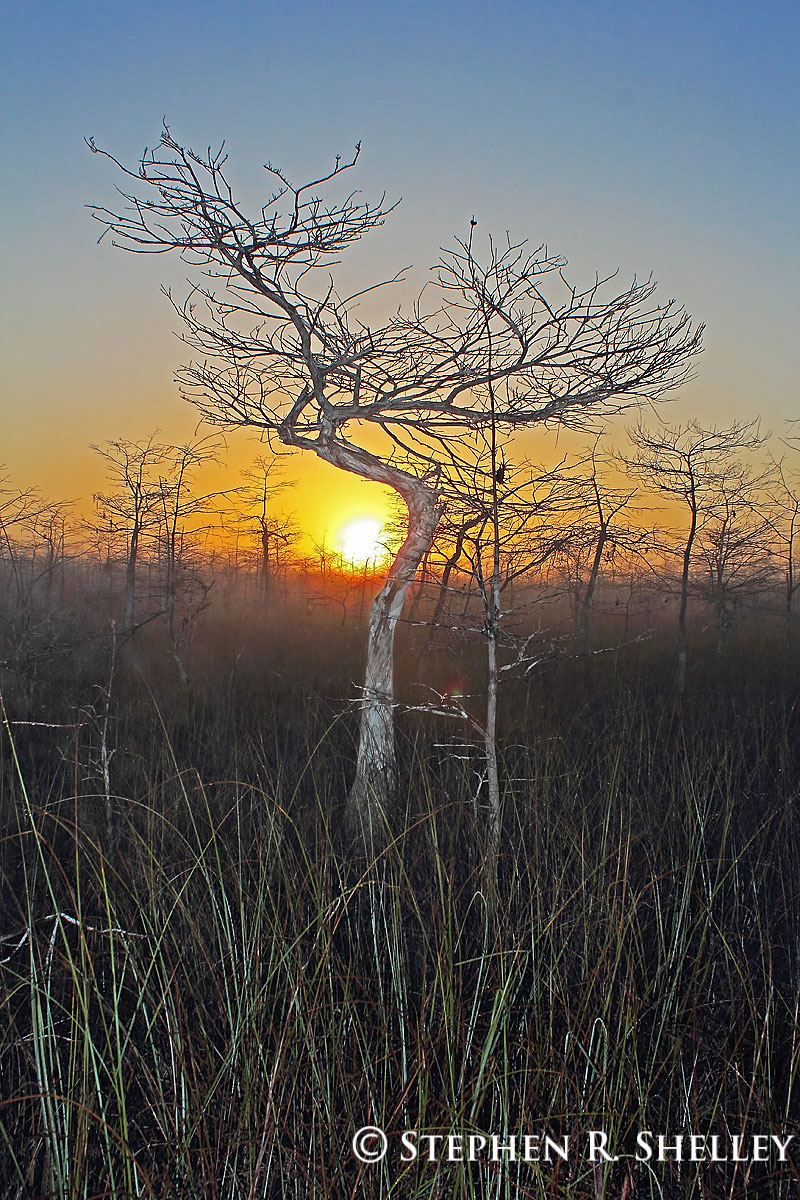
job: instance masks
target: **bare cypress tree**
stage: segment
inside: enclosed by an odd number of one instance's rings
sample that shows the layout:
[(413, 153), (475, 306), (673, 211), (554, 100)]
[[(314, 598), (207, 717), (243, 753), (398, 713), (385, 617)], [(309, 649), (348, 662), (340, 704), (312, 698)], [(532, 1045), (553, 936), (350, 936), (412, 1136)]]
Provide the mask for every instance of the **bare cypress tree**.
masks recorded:
[[(770, 531), (769, 539), (776, 561), (780, 563), (783, 576), (784, 638), (788, 649), (790, 643), (794, 616), (795, 598), (800, 590), (800, 472), (791, 470), (791, 465), (783, 459), (778, 460), (773, 457), (766, 486), (766, 500), (762, 512)], [(800, 442), (797, 438), (788, 437), (785, 445), (795, 450), (800, 450)]]
[(156, 442), (154, 434), (139, 443), (118, 438), (92, 447), (105, 461), (108, 477), (114, 490), (95, 494), (93, 498), (98, 512), (98, 520), (89, 524), (97, 531), (108, 530), (110, 540), (122, 539), (125, 568), (121, 633), (123, 645), (130, 639), (136, 628), (135, 615), (139, 562), (143, 541), (157, 530), (163, 517), (163, 491), (160, 480), (167, 471), (170, 447)]
[(676, 688), (680, 695), (685, 691), (687, 663), (687, 619), (691, 572), (698, 537), (712, 519), (723, 495), (726, 480), (734, 473), (737, 466), (735, 456), (738, 452), (755, 449), (762, 444), (757, 421), (735, 422), (725, 429), (705, 428), (694, 421), (684, 425), (648, 430), (640, 424), (629, 432), (636, 452), (622, 460), (635, 475), (666, 497), (680, 502), (688, 509), (689, 523), (682, 543), (679, 593), (680, 597), (677, 636)]
[(121, 213), (95, 207), (95, 215), (120, 246), (137, 252), (176, 252), (206, 277), (178, 309), (187, 343), (201, 356), (179, 372), (184, 393), (212, 423), (252, 427), (276, 435), (285, 445), (313, 453), (334, 466), (391, 488), (402, 498), (408, 512), (407, 532), (371, 611), (356, 774), (349, 796), (349, 820), (369, 845), (379, 842), (395, 789), (393, 649), (395, 631), (413, 575), (432, 543), (440, 513), (438, 482), (447, 459), (441, 448), (468, 429), (494, 427), (507, 431), (541, 422), (578, 424), (586, 415), (658, 398), (686, 378), (703, 333), (676, 303), (655, 304), (653, 280), (614, 289), (612, 276), (580, 289), (566, 282), (563, 258), (509, 243), (501, 250), (490, 244), (485, 265), (478, 260), (471, 236), (443, 255), (426, 294), (413, 308), (372, 327), (358, 318), (358, 303), (382, 284), (373, 280), (354, 293), (339, 295), (329, 270), (343, 252), (385, 220), (393, 205), (360, 201), (353, 192), (336, 199), (336, 185), (355, 164), (359, 152), (309, 183), (295, 185), (276, 167), (266, 164), (271, 189), (263, 204), (246, 213), (227, 178), (225, 150), (200, 154), (180, 145), (165, 128), (158, 145), (132, 171), (90, 141), (90, 148), (115, 162), (128, 182)]
[(241, 473), (246, 484), (238, 489), (237, 499), (240, 511), (240, 524), (255, 533), (258, 542), (257, 569), (258, 590), (260, 599), (265, 602), (270, 598), (272, 577), (278, 573), (280, 560), (280, 547), (290, 545), (299, 535), (291, 519), (273, 510), (274, 499), (284, 490), (295, 485), (294, 481), (282, 478), (282, 460), (276, 455), (259, 454), (250, 467)]
[[(226, 493), (196, 494), (193, 489), (194, 475), (205, 463), (218, 461), (219, 441), (206, 436), (180, 446), (157, 442), (154, 434), (138, 443), (119, 438), (92, 447), (104, 460), (112, 490), (94, 494), (97, 516), (87, 524), (90, 530), (107, 538), (107, 554), (118, 548), (125, 565), (120, 648), (125, 649), (139, 626), (165, 614), (170, 649), (183, 682), (187, 680), (185, 664), (181, 657), (181, 644), (187, 632), (186, 621), (178, 622), (178, 604), (181, 577), (187, 565), (187, 523), (195, 526)], [(161, 592), (156, 607), (137, 620), (139, 572), (143, 554), (155, 555), (161, 575)], [(188, 606), (197, 616), (197, 603)]]
[(699, 558), (706, 568), (703, 591), (714, 617), (717, 657), (721, 659), (726, 649), (729, 633), (741, 609), (758, 609), (775, 581), (774, 563), (770, 551), (770, 527), (767, 519), (760, 511), (759, 498), (765, 481), (763, 475), (755, 477), (749, 469), (742, 467), (733, 471), (721, 484), (713, 502), (709, 519), (699, 538)]
[(642, 543), (642, 533), (616, 521), (618, 517), (627, 510), (636, 494), (636, 489), (613, 487), (604, 481), (600, 469), (609, 466), (609, 460), (598, 453), (599, 437), (593, 445), (587, 459), (588, 472), (578, 482), (584, 491), (591, 515), (587, 513), (584, 542), (590, 554), (588, 576), (582, 590), (577, 625), (577, 630), (582, 648), (588, 651), (590, 643), (590, 626), (593, 602), (604, 558), (608, 551), (618, 545), (630, 549)]
[[(480, 635), (486, 650), (486, 702), (484, 714), (479, 720), (448, 694), (439, 695), (429, 710), (465, 720), (468, 729), (481, 738), (485, 757), (485, 805), (487, 844), (495, 855), (499, 848), (502, 813), (497, 731), (501, 673), (530, 667), (532, 636), (518, 636), (519, 613), (507, 598), (513, 586), (540, 571), (546, 561), (572, 534), (565, 519), (583, 504), (581, 492), (563, 471), (563, 461), (549, 471), (513, 462), (510, 443), (500, 441), (492, 427), (478, 432), (475, 438), (450, 449), (447, 478), (442, 490), (446, 509), (436, 538), (443, 559), (438, 593), (430, 624), (464, 636)], [(446, 612), (449, 600), (457, 598), (461, 612)], [(478, 616), (472, 603), (476, 594), (480, 604)], [(452, 578), (464, 583), (452, 587)]]

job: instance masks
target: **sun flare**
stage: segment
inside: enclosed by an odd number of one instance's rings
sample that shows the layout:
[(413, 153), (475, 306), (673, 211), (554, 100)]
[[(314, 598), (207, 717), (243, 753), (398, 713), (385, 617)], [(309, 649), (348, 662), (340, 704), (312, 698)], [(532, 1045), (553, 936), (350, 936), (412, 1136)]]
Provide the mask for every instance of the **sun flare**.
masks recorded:
[(340, 530), (337, 541), (339, 550), (346, 563), (356, 566), (374, 565), (383, 561), (386, 556), (386, 548), (382, 538), (382, 526), (380, 521), (371, 517), (360, 517), (350, 521)]

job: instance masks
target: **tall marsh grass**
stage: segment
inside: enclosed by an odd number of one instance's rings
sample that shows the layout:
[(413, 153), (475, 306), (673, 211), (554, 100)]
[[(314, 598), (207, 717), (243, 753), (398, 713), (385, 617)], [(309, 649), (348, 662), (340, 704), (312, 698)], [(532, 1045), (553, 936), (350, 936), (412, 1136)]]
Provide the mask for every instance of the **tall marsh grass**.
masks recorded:
[[(41, 726), (24, 724), (7, 698), (0, 778), (3, 817), (0, 1029), (2, 1194), (13, 1197), (253, 1200), (258, 1197), (572, 1198), (776, 1198), (800, 1195), (800, 1137), (784, 1162), (637, 1162), (635, 1134), (798, 1134), (800, 945), (800, 720), (796, 694), (735, 670), (722, 687), (703, 686), (676, 709), (655, 658), (635, 663), (562, 663), (527, 688), (507, 692), (503, 743), (504, 823), (495, 897), (488, 897), (475, 764), (441, 749), (450, 731), (422, 715), (400, 718), (404, 788), (388, 848), (367, 862), (342, 842), (338, 822), (353, 754), (353, 715), (329, 696), (347, 692), (342, 665), (323, 680), (245, 663), (210, 677), (192, 693), (122, 673), (114, 682), (110, 722), (103, 722), (105, 674), (72, 717), (54, 702)], [(475, 1162), (403, 1161), (402, 1131), (430, 1134), (539, 1134), (570, 1139), (570, 1159), (536, 1163), (483, 1152)], [(352, 1153), (351, 1138), (365, 1124), (386, 1130), (389, 1151), (380, 1163), (362, 1164)], [(590, 1162), (583, 1150), (589, 1130), (604, 1130), (619, 1160)]]

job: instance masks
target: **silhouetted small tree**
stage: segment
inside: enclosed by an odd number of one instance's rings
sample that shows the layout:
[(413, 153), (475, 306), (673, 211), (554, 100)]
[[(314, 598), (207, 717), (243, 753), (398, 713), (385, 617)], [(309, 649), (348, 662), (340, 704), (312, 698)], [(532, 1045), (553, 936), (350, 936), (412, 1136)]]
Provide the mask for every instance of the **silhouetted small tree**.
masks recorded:
[[(769, 530), (769, 543), (783, 577), (783, 596), (784, 634), (787, 645), (790, 640), (794, 615), (795, 598), (800, 591), (800, 471), (792, 469), (792, 465), (784, 459), (773, 459), (765, 488), (765, 499), (761, 511)], [(788, 438), (785, 445), (796, 451), (800, 449), (800, 439)]]
[[(189, 570), (189, 548), (211, 510), (226, 494), (221, 492), (194, 493), (195, 473), (207, 462), (217, 461), (220, 442), (207, 436), (179, 446), (155, 441), (156, 434), (137, 442), (119, 438), (91, 447), (104, 459), (111, 489), (94, 495), (96, 516), (88, 525), (95, 535), (106, 539), (107, 555), (119, 555), (125, 565), (120, 640), (124, 648), (140, 625), (162, 614), (166, 617), (169, 646), (183, 681), (187, 677), (182, 652), (194, 617), (204, 604), (208, 589), (197, 573)], [(137, 618), (138, 581), (142, 555), (148, 552), (159, 572), (159, 596), (154, 608)]]
[(95, 493), (93, 497), (97, 515), (89, 524), (92, 531), (107, 535), (107, 554), (119, 554), (124, 562), (124, 579), (123, 602), (120, 632), (123, 642), (131, 637), (135, 628), (135, 613), (140, 552), (147, 537), (155, 535), (162, 521), (163, 499), (160, 480), (167, 467), (169, 447), (156, 442), (154, 433), (148, 439), (135, 442), (124, 439), (114, 439), (92, 447), (104, 461), (111, 490)]
[(705, 428), (693, 421), (685, 425), (667, 426), (650, 430), (639, 424), (628, 433), (636, 451), (621, 461), (640, 479), (662, 495), (685, 506), (689, 520), (680, 551), (679, 607), (677, 641), (676, 687), (679, 694), (685, 690), (687, 661), (687, 617), (691, 572), (698, 538), (724, 504), (726, 482), (738, 469), (736, 454), (759, 447), (762, 443), (757, 421), (737, 422), (723, 429)]
[(577, 564), (579, 576), (584, 574), (581, 569), (582, 559), (586, 561), (585, 577), (579, 579), (579, 604), (576, 624), (578, 636), (584, 649), (589, 647), (591, 615), (602, 566), (606, 557), (620, 549), (628, 553), (638, 553), (645, 549), (644, 531), (625, 519), (637, 491), (636, 487), (613, 485), (606, 478), (613, 465), (613, 460), (599, 452), (599, 439), (596, 439), (585, 461), (581, 466), (575, 479), (585, 506), (585, 512), (572, 540), (578, 551)]
[(257, 569), (259, 590), (262, 600), (268, 599), (272, 579), (279, 571), (281, 559), (286, 557), (287, 549), (298, 539), (299, 534), (292, 520), (273, 506), (280, 493), (293, 486), (295, 482), (282, 477), (283, 463), (280, 457), (274, 454), (259, 454), (250, 467), (241, 473), (244, 483), (237, 491), (236, 504), (239, 524), (254, 533), (257, 546)]
[(739, 611), (746, 607), (757, 607), (775, 581), (775, 569), (771, 553), (769, 523), (759, 510), (759, 494), (764, 479), (754, 477), (747, 468), (737, 468), (721, 481), (707, 520), (699, 536), (699, 558), (706, 568), (705, 579), (700, 587), (712, 609), (716, 634), (716, 653), (721, 658), (726, 646), (729, 632)]

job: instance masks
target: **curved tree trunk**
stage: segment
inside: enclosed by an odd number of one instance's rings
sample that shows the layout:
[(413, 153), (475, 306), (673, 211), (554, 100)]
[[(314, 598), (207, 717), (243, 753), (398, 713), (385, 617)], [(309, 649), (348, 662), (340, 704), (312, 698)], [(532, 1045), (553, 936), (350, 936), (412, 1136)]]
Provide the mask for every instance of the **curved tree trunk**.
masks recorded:
[(419, 477), (339, 437), (331, 426), (314, 439), (303, 438), (287, 422), (279, 432), (284, 443), (309, 449), (331, 465), (393, 489), (402, 497), (408, 508), (407, 534), (389, 570), (387, 579), (370, 609), (366, 672), (361, 705), (361, 715), (355, 779), (348, 794), (345, 821), (348, 830), (368, 851), (381, 846), (396, 792), (397, 776), (393, 715), (394, 701), (394, 636), (410, 585), (422, 560), (431, 547), (441, 512), (436, 486), (426, 481), (438, 475), (435, 466), (427, 479)]
[(420, 481), (405, 482), (401, 492), (409, 508), (408, 533), (390, 569), (386, 582), (373, 603), (370, 613), (366, 673), (362, 703), (356, 774), (347, 802), (347, 823), (352, 832), (361, 836), (367, 848), (375, 848), (383, 842), (386, 823), (396, 794), (397, 778), (393, 715), (394, 699), (394, 637), (409, 587), (420, 563), (432, 544), (439, 515), (436, 492)]

